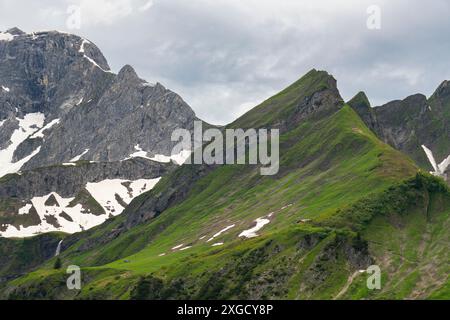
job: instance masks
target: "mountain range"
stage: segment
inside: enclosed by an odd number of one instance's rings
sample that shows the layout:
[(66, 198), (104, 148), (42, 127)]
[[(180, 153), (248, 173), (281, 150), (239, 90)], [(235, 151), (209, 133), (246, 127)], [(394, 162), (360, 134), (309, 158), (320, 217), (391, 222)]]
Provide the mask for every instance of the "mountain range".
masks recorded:
[[(450, 295), (448, 258), (450, 198), (448, 168), (444, 168), (450, 153), (450, 88), (446, 80), (429, 99), (420, 94), (374, 108), (362, 91), (347, 103), (342, 99), (333, 76), (324, 71), (312, 70), (290, 86), (219, 130), (261, 128), (280, 129), (280, 171), (274, 176), (260, 176), (260, 165), (182, 164), (192, 150), (172, 155), (171, 133), (178, 127), (193, 131), (194, 121), (200, 121), (181, 97), (159, 84), (150, 84), (138, 77), (132, 67), (126, 66), (114, 75), (99, 49), (91, 42), (78, 36), (56, 32), (25, 33), (16, 28), (0, 33), (0, 176), (0, 298), (9, 299), (404, 299), (448, 299)], [(83, 283), (81, 290), (67, 290), (65, 267), (75, 265), (82, 267)], [(366, 287), (367, 267), (378, 264), (382, 274), (382, 289), (372, 291)], [(430, 156), (444, 169), (437, 173)], [(205, 128), (215, 127), (204, 122)]]

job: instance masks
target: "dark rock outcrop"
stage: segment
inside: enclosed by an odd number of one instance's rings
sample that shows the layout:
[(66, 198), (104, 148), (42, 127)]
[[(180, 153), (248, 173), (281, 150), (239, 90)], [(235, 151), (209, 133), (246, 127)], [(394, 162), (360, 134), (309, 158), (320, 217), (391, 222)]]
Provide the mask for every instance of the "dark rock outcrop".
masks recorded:
[(438, 164), (450, 155), (450, 86), (448, 81), (444, 81), (430, 98), (427, 99), (424, 95), (420, 94), (413, 95), (401, 100), (393, 101), (381, 106), (372, 108), (367, 98), (364, 93), (360, 93), (347, 103), (360, 115), (360, 116), (367, 126), (383, 141), (408, 155), (422, 167), (428, 170), (432, 170), (431, 166), (422, 148), (422, 144), (432, 150)]

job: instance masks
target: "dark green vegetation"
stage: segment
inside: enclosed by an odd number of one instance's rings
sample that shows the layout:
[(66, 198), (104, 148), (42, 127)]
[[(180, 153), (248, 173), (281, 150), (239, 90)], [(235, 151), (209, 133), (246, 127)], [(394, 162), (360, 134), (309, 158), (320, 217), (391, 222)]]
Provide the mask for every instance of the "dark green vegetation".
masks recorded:
[(35, 268), (54, 256), (57, 245), (64, 235), (60, 234), (44, 234), (32, 238), (15, 240), (0, 238), (0, 279), (8, 279), (12, 276), (22, 275), (31, 269)]
[[(353, 109), (343, 103), (333, 78), (326, 73), (313, 70), (284, 91), (268, 100), (233, 123), (230, 127), (259, 127), (280, 128), (280, 172), (274, 176), (261, 176), (258, 166), (233, 165), (229, 166), (183, 166), (165, 176), (155, 189), (135, 199), (122, 215), (92, 230), (65, 238), (61, 255), (62, 269), (54, 270), (55, 257), (39, 264), (28, 264), (28, 274), (3, 283), (2, 297), (21, 299), (45, 298), (80, 299), (234, 299), (275, 299), (446, 298), (450, 296), (448, 280), (448, 235), (450, 204), (450, 191), (442, 180), (421, 172), (408, 157), (379, 140)], [(81, 291), (68, 291), (65, 285), (65, 267), (74, 264), (83, 267), (83, 285)], [(382, 269), (382, 290), (369, 291), (365, 284), (366, 274), (358, 272), (376, 263)], [(251, 239), (240, 237), (240, 233), (253, 227), (258, 217), (270, 221)]]

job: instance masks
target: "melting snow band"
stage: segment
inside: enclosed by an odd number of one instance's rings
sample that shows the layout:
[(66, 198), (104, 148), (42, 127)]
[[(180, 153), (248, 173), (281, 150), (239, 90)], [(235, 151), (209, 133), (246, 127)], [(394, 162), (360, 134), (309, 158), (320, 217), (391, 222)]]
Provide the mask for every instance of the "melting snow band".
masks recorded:
[[(33, 207), (40, 219), (39, 225), (25, 227), (21, 226), (17, 227), (10, 225), (1, 225), (7, 230), (0, 232), (0, 236), (9, 238), (16, 237), (20, 238), (33, 236), (41, 233), (59, 231), (71, 234), (92, 228), (102, 223), (112, 216), (116, 216), (122, 213), (124, 209), (123, 204), (119, 203), (119, 198), (123, 201), (122, 203), (128, 204), (136, 197), (150, 190), (159, 182), (160, 178), (147, 180), (143, 179), (134, 181), (122, 180), (106, 180), (96, 183), (88, 183), (86, 188), (95, 200), (101, 205), (106, 214), (96, 215), (91, 212), (89, 208), (84, 208), (82, 204), (73, 204), (74, 198), (64, 198), (54, 192), (48, 195), (41, 197), (34, 197), (30, 203), (26, 203), (18, 212), (19, 215), (27, 215), (32, 214)], [(53, 201), (49, 204), (50, 197)]]
[[(288, 204), (277, 211), (271, 212), (266, 216), (258, 218), (254, 221), (256, 224), (255, 226), (240, 233), (238, 237), (243, 238), (247, 238), (249, 239), (260, 236), (256, 233), (259, 231), (266, 225), (272, 221), (268, 218), (272, 218), (275, 213), (286, 209), (294, 205), (292, 204)], [(220, 236), (224, 233), (236, 226), (235, 224), (228, 226), (218, 232), (206, 241), (208, 243)], [(173, 251), (183, 251), (193, 247), (191, 246), (185, 246), (185, 244), (181, 244), (176, 246), (171, 249)], [(211, 247), (216, 247), (224, 245), (224, 242), (212, 243)], [(158, 257), (162, 257), (166, 255), (166, 253), (161, 253)], [(203, 236), (198, 239), (202, 240), (206, 238), (206, 234)], [(307, 221), (307, 218), (302, 221)]]
[(436, 176), (443, 177), (445, 178), (445, 173), (447, 169), (450, 165), (450, 155), (445, 159), (438, 165), (431, 150), (424, 145), (422, 145), (422, 147), (426, 154), (434, 170), (434, 171), (430, 173)]
[(37, 131), (42, 128), (44, 124), (45, 118), (44, 114), (40, 113), (33, 113), (25, 115), (23, 119), (17, 118), (16, 120), (19, 122), (18, 127), (12, 134), (10, 139), (10, 143), (8, 147), (0, 151), (0, 177), (10, 173), (14, 173), (19, 171), (25, 163), (29, 161), (33, 157), (40, 151), (40, 147), (39, 147), (26, 157), (17, 162), (13, 162), (13, 156), (15, 151), (20, 144), (33, 134), (38, 133)]

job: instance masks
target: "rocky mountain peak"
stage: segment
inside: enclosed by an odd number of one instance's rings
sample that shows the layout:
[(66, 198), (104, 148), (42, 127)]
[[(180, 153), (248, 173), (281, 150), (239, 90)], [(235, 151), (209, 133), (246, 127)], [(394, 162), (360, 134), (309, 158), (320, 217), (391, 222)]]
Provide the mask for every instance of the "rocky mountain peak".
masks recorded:
[(361, 91), (358, 93), (349, 101), (347, 103), (361, 118), (370, 129), (375, 132), (381, 134), (382, 130), (376, 118), (376, 113), (375, 109), (371, 107), (370, 101), (365, 93)]
[(6, 33), (10, 33), (9, 34), (18, 36), (19, 35), (23, 35), (26, 33), (20, 29), (16, 27), (14, 27), (12, 28), (7, 30)]
[(326, 71), (320, 71), (313, 69), (308, 73), (276, 95), (267, 100), (231, 124), (229, 126), (236, 127), (247, 128), (251, 127), (255, 128), (262, 127), (277, 127), (284, 131), (296, 127), (298, 123), (307, 118), (313, 117), (318, 119), (338, 111), (345, 104), (337, 88), (337, 82), (335, 78)]
[(450, 81), (446, 80), (442, 82), (433, 94), (431, 98), (432, 99), (449, 99), (450, 97)]
[(118, 80), (121, 81), (127, 81), (139, 79), (139, 78), (136, 72), (133, 67), (127, 64), (128, 65), (123, 66), (119, 72), (118, 75)]
[(369, 100), (365, 92), (360, 91), (362, 92), (358, 92), (348, 103), (352, 108), (357, 109), (366, 110), (372, 107)]

